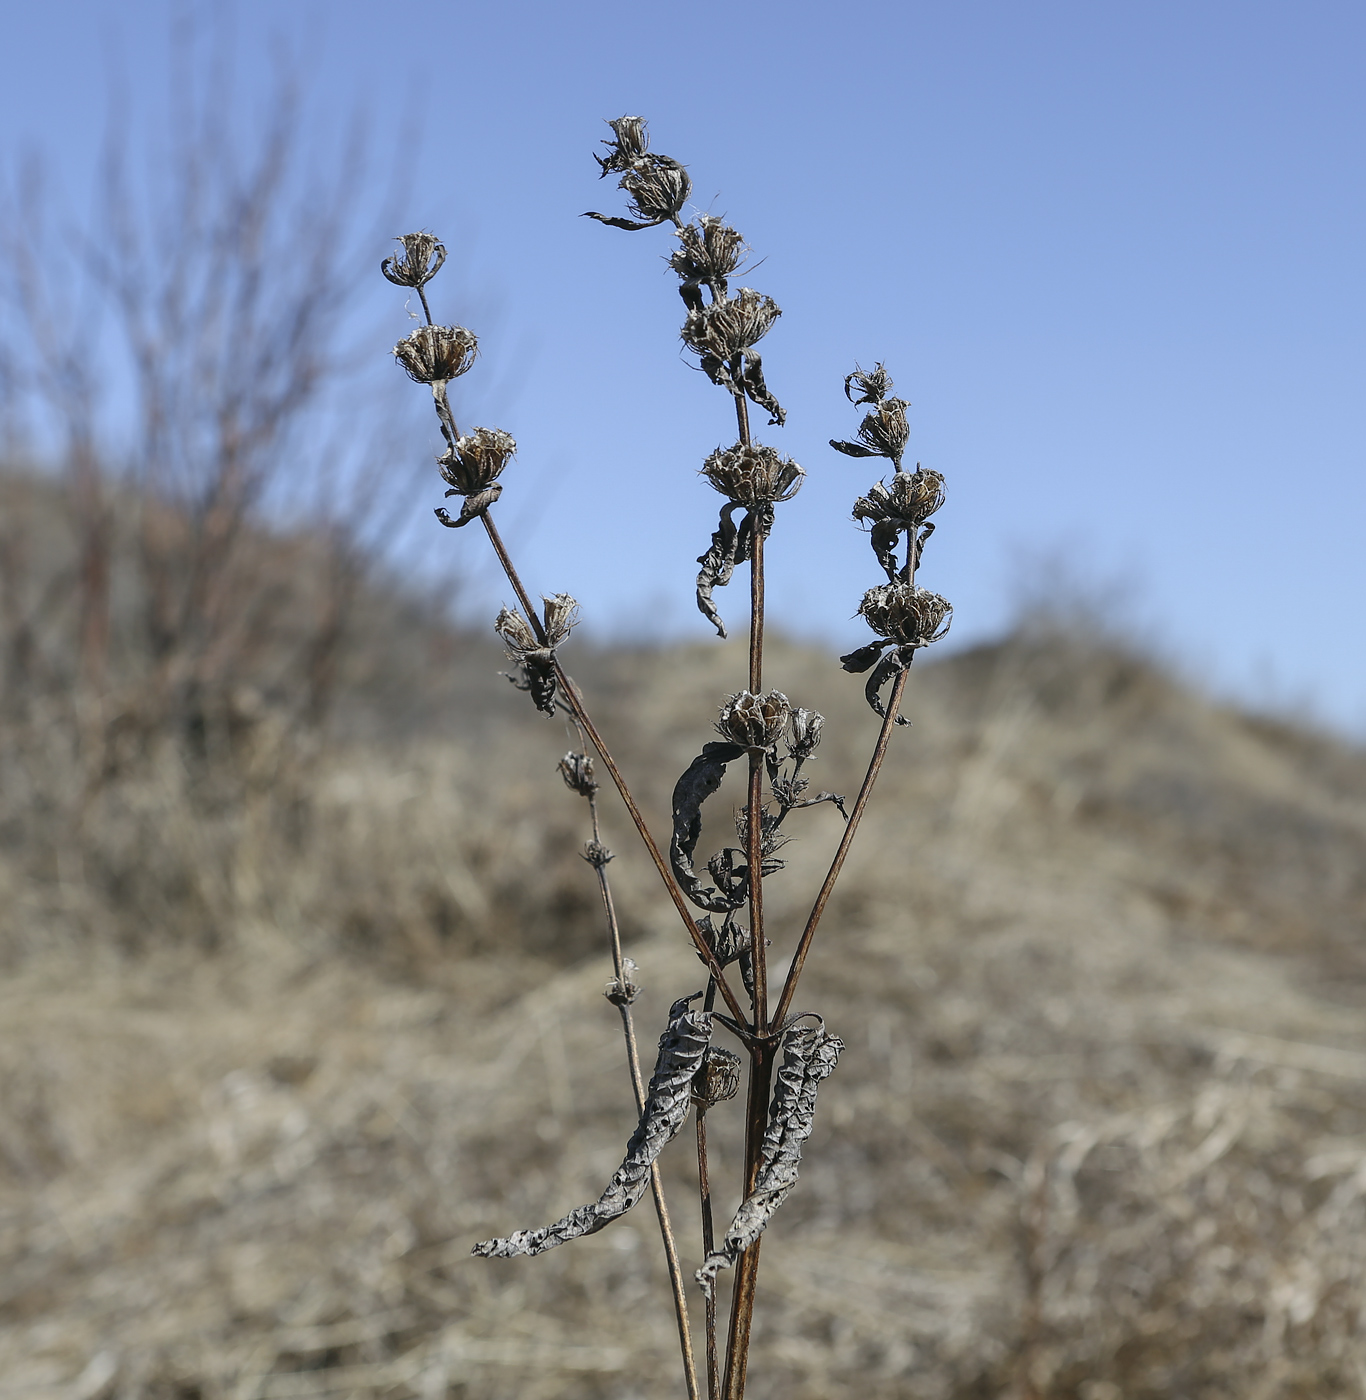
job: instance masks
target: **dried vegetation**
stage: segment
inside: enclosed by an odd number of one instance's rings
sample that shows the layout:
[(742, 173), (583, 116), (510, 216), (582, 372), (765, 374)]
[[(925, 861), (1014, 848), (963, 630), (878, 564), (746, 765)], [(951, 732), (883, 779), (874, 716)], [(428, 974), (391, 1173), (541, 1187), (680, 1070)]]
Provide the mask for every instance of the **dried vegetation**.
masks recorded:
[[(574, 795), (545, 799), (563, 741), (560, 723), (517, 709), (482, 727), (509, 698), (491, 647), (461, 705), (481, 742), (460, 744), (433, 728), (331, 744), (326, 766), (267, 745), (268, 713), (238, 741), (286, 782), (205, 807), (178, 763), (130, 772), (66, 851), (32, 818), (32, 792), (5, 783), (0, 1248), (4, 1252), (0, 1393), (31, 1397), (626, 1396), (676, 1393), (667, 1280), (640, 1215), (537, 1261), (472, 1261), (468, 1247), (509, 1220), (546, 1220), (600, 1191), (635, 1120), (615, 1010), (600, 998), (607, 967)], [(1043, 633), (916, 670), (911, 730), (894, 754), (808, 970), (809, 992), (849, 1044), (769, 1259), (767, 1302), (755, 1321), (753, 1393), (794, 1396), (1280, 1397), (1361, 1394), (1361, 1312), (1366, 1299), (1366, 1038), (1362, 1033), (1366, 757), (1326, 739), (1210, 706), (1120, 648)], [(719, 650), (579, 657), (579, 673), (655, 821), (670, 797), (649, 775), (681, 768), (692, 754), (691, 722), (730, 667)], [(643, 913), (626, 931), (644, 1024), (664, 1024), (665, 989), (699, 977), (642, 860), (613, 862), (623, 906)], [(774, 657), (831, 720), (823, 751), (830, 781), (850, 786), (871, 718), (830, 661), (779, 646)], [(661, 1157), (677, 1203), (693, 1194), (691, 1154), (677, 1143)], [(713, 1160), (738, 1161), (738, 1124), (716, 1119)], [(796, 871), (773, 891), (779, 917), (811, 896)], [(96, 883), (121, 860), (151, 868), (141, 884)], [(122, 919), (142, 933), (117, 956), (107, 931)], [(618, 810), (607, 804), (605, 837), (629, 850)], [(677, 763), (644, 765), (662, 735)]]

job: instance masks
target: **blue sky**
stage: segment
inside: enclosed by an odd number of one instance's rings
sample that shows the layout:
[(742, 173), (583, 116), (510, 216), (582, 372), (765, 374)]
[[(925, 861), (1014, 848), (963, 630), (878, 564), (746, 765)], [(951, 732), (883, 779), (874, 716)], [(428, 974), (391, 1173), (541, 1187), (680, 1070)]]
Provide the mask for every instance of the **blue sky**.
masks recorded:
[[(955, 603), (957, 644), (992, 635), (1055, 564), (1121, 604), (1153, 642), (1215, 688), (1260, 705), (1311, 704), (1320, 716), (1366, 734), (1366, 647), (1362, 646), (1366, 253), (1366, 9), (1349, 3), (875, 3), (495, 4), (240, 1), (219, 40), (238, 55), (233, 120), (251, 125), (282, 49), (308, 76), (310, 122), (326, 133), (363, 107), (376, 134), (375, 203), (390, 170), (412, 168), (401, 224), (438, 230), (453, 254), (432, 292), (438, 318), (466, 321), (482, 334), (486, 358), (458, 386), (462, 419), (507, 427), (521, 444), (501, 512), (535, 587), (573, 590), (599, 628), (703, 638), (709, 629), (691, 606), (692, 581), (720, 499), (694, 475), (706, 451), (731, 437), (728, 400), (679, 357), (681, 304), (662, 260), (672, 243), (662, 230), (625, 234), (577, 217), (621, 200), (589, 158), (611, 115), (648, 115), (656, 149), (689, 165), (696, 207), (728, 215), (762, 261), (744, 281), (775, 297), (785, 313), (762, 347), (769, 382), (790, 412), (788, 426), (761, 434), (807, 467), (803, 493), (782, 511), (769, 555), (775, 612), (790, 628), (849, 646), (864, 636), (850, 614), (879, 571), (847, 511), (876, 473), (825, 446), (857, 427), (840, 385), (853, 361), (885, 360), (912, 407), (912, 456), (947, 476), (950, 495), (921, 578)], [(0, 113), (9, 149), (40, 141), (75, 200), (87, 182), (115, 71), (152, 127), (163, 108), (168, 7), (72, 0), (60, 7), (12, 9), (0, 65)], [(375, 282), (373, 384), (377, 403), (396, 372), (384, 351), (407, 327), (401, 295), (377, 279), (378, 249), (358, 274)], [(415, 389), (388, 450), (405, 462), (436, 451), (431, 412)], [(474, 597), (502, 596), (468, 531), (440, 543), (465, 552)], [(743, 583), (721, 607), (741, 619)]]

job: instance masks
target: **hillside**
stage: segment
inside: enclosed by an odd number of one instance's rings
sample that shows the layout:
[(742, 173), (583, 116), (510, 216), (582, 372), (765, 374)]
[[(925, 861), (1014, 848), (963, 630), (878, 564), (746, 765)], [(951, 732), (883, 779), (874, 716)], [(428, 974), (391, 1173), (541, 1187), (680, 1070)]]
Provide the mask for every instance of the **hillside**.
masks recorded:
[[(496, 678), (497, 654), (469, 643), (462, 701), (421, 731), (302, 746), (261, 711), (235, 738), (233, 802), (191, 802), (182, 767), (163, 755), (86, 814), (83, 883), (26, 855), (7, 794), (0, 1039), (0, 1397), (187, 1400), (675, 1396), (672, 1328), (651, 1220), (645, 1213), (537, 1260), (471, 1260), (473, 1239), (549, 1220), (600, 1190), (633, 1123), (625, 1074), (575, 802), (552, 772), (568, 738)], [(1134, 1400), (1362, 1395), (1366, 1383), (1366, 753), (1210, 704), (1144, 661), (1101, 641), (1040, 634), (915, 669), (908, 712), (798, 998), (849, 1043), (822, 1100), (800, 1184), (765, 1243), (751, 1393), (759, 1398)], [(567, 654), (658, 829), (670, 789), (740, 667), (734, 644), (677, 651)], [(648, 1044), (670, 999), (699, 985), (698, 968), (613, 802), (607, 802), (613, 874), (645, 991), (636, 1008)], [(829, 717), (818, 782), (851, 791), (876, 728), (856, 680), (811, 651), (775, 647), (770, 682)], [(771, 893), (777, 961), (839, 825), (826, 807), (811, 812)], [(688, 1259), (698, 1258), (689, 1153), (682, 1140), (666, 1159)], [(739, 1115), (711, 1119), (716, 1150), (734, 1167)], [(121, 914), (111, 872), (143, 868), (158, 853)]]

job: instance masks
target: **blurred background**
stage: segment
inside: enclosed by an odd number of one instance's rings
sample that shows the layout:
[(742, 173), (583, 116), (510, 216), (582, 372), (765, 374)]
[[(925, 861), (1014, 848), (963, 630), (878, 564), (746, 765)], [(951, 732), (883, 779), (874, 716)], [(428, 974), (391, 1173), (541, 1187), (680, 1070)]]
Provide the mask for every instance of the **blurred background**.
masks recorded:
[[(681, 355), (668, 238), (579, 218), (623, 203), (591, 159), (610, 116), (648, 115), (655, 149), (689, 166), (695, 211), (726, 214), (754, 248), (745, 281), (783, 306), (763, 360), (789, 422), (759, 432), (808, 470), (769, 550), (774, 684), (829, 717), (820, 784), (855, 789), (877, 725), (834, 657), (867, 639), (853, 610), (879, 569), (847, 513), (877, 473), (827, 447), (858, 427), (842, 377), (882, 359), (911, 403), (911, 454), (949, 482), (921, 579), (956, 604), (954, 633), (924, 669), (802, 993), (850, 1043), (765, 1267), (751, 1393), (939, 1397), (1325, 1396), (1366, 1394), (1366, 1030), (1366, 654), (1361, 646), (1363, 183), (1362, 13), (1348, 4), (1044, 5), (646, 6), (74, 3), (11, 14), (0, 64), (0, 1164), (0, 1397), (672, 1396), (667, 1288), (643, 1217), (537, 1261), (468, 1261), (472, 1239), (542, 1222), (598, 1193), (633, 1126), (581, 816), (552, 770), (574, 737), (508, 690), (489, 621), (508, 591), (476, 533), (439, 530), (434, 416), (388, 354), (415, 310), (377, 271), (395, 233), (430, 227), (450, 248), (432, 310), (479, 332), (483, 356), (452, 393), (458, 415), (517, 436), (499, 519), (533, 589), (573, 591), (586, 613), (566, 658), (656, 826), (721, 697), (742, 684), (744, 638), (718, 643), (691, 598), (718, 501), (694, 471), (730, 430), (727, 402)], [(643, 984), (642, 1039), (698, 975), (612, 802), (613, 872)], [(773, 892), (780, 950), (837, 839), (837, 817), (816, 808)], [(686, 1150), (667, 1163), (686, 1239), (696, 1234)], [(739, 1123), (712, 1126), (733, 1168)], [(744, 584), (717, 599), (738, 623)]]

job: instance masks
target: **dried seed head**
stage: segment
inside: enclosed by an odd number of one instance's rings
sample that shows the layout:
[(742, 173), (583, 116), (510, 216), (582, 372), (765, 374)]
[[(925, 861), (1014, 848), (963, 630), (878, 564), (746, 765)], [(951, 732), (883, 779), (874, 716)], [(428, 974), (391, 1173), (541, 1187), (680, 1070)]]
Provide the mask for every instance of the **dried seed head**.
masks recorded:
[(585, 753), (570, 751), (559, 761), (558, 769), (567, 787), (585, 798), (593, 797), (598, 789), (594, 774), (594, 767), (591, 757)]
[(689, 312), (680, 336), (686, 345), (701, 355), (710, 355), (727, 362), (763, 338), (782, 311), (771, 298), (748, 288), (740, 288), (732, 298)]
[(579, 606), (574, 598), (566, 592), (550, 596), (543, 595), (544, 628), (546, 635), (546, 646), (553, 648), (562, 643), (579, 620)]
[(787, 726), (792, 708), (786, 696), (773, 690), (762, 696), (756, 696), (746, 690), (731, 696), (721, 709), (716, 729), (722, 737), (747, 748), (766, 749), (778, 740)]
[(790, 736), (787, 744), (789, 756), (794, 759), (807, 760), (819, 744), (824, 723), (823, 715), (813, 710), (804, 708), (798, 708), (792, 711)]
[(721, 1047), (710, 1046), (707, 1050), (692, 1082), (692, 1101), (695, 1106), (705, 1109), (735, 1097), (739, 1086), (741, 1062), (739, 1056)]
[(729, 448), (718, 448), (708, 456), (701, 471), (717, 491), (735, 503), (750, 506), (790, 500), (799, 490), (805, 474), (800, 466), (771, 448), (758, 444), (737, 444)]
[(669, 257), (669, 265), (684, 282), (695, 285), (702, 283), (718, 283), (724, 296), (725, 280), (735, 272), (748, 249), (741, 235), (717, 216), (703, 214), (696, 221), (678, 229), (680, 248)]
[(382, 274), (394, 284), (419, 289), (439, 271), (446, 257), (446, 247), (433, 235), (424, 231), (398, 236), (397, 241), (403, 246), (403, 254), (385, 258), (381, 265)]
[[(845, 379), (845, 396), (856, 405), (866, 404), (880, 404), (892, 390), (893, 383), (882, 362), (878, 362), (872, 372), (863, 372), (859, 366)], [(856, 388), (860, 397), (853, 396)]]
[(393, 352), (400, 364), (414, 381), (429, 384), (444, 383), (466, 372), (472, 365), (477, 354), (477, 340), (473, 333), (460, 326), (420, 326), (395, 346)]
[(857, 457), (879, 456), (889, 458), (900, 470), (900, 462), (909, 438), (909, 428), (905, 412), (909, 402), (895, 398), (888, 398), (878, 404), (863, 420), (858, 431), (859, 443), (831, 440), (829, 445), (844, 454)]
[(857, 499), (853, 511), (854, 518), (871, 522), (892, 521), (910, 527), (918, 526), (941, 508), (945, 501), (944, 480), (939, 473), (918, 468), (914, 473), (897, 472), (889, 485), (877, 481), (869, 490), (868, 495)]
[(622, 959), (622, 975), (609, 981), (604, 988), (604, 995), (609, 1002), (619, 1007), (630, 1005), (639, 994), (640, 988), (631, 975), (638, 970), (637, 965), (630, 957)]
[(591, 865), (600, 870), (614, 858), (614, 853), (599, 841), (591, 840), (585, 843), (583, 858)]
[(691, 193), (691, 181), (682, 165), (665, 157), (647, 156), (623, 176), (618, 186), (628, 194), (630, 213), (639, 221), (647, 225), (659, 224), (677, 217)]
[(502, 607), (493, 626), (506, 645), (510, 659), (519, 660), (528, 652), (537, 650), (541, 645), (528, 621), (518, 610)]
[(476, 427), (468, 434), (460, 436), (438, 460), (443, 477), (457, 494), (469, 496), (486, 489), (500, 476), (508, 461), (516, 453), (516, 443), (511, 435), (500, 429)]
[(875, 633), (907, 647), (916, 648), (926, 646), (947, 634), (952, 620), (952, 607), (943, 597), (905, 582), (898, 581), (874, 587), (865, 594), (858, 611)]
[(615, 140), (602, 143), (609, 148), (606, 156), (594, 156), (601, 168), (601, 176), (627, 171), (647, 153), (649, 144), (648, 123), (643, 117), (624, 115), (607, 123), (613, 131)]

